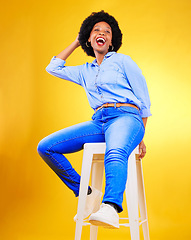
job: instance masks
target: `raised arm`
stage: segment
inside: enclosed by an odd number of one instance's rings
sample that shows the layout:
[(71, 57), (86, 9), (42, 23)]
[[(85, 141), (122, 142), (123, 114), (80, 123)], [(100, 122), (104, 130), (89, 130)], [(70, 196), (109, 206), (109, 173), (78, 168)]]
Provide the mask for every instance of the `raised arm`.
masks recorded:
[(80, 70), (81, 72), (82, 65), (76, 66), (65, 66), (66, 60), (72, 53), (74, 50), (80, 46), (78, 39), (78, 37), (77, 37), (74, 42), (73, 42), (66, 48), (60, 53), (52, 58), (49, 64), (46, 68), (46, 71), (52, 75), (63, 79), (71, 81), (80, 85), (81, 85)]
[(57, 58), (61, 58), (59, 59), (65, 60), (71, 55), (74, 50), (80, 46), (79, 40), (78, 39), (78, 35), (77, 37), (74, 42), (73, 42), (60, 53), (55, 57)]

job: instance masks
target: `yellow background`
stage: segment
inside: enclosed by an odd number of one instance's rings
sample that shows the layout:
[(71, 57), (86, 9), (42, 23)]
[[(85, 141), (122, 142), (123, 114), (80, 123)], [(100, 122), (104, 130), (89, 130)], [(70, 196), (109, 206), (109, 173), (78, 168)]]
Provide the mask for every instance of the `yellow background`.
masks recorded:
[[(142, 70), (147, 82), (151, 99), (153, 116), (149, 119), (146, 131), (145, 142), (147, 146), (147, 155), (143, 161), (145, 185), (149, 220), (150, 234), (152, 240), (186, 240), (191, 239), (190, 221), (191, 183), (190, 171), (191, 113), (190, 109), (191, 95), (191, 46), (191, 0), (163, 0), (159, 1), (151, 0), (140, 0), (72, 1), (56, 0), (38, 1), (10, 0), (1, 4), (0, 17), (1, 22), (0, 27), (1, 36), (0, 41), (1, 53), (0, 68), (0, 157), (0, 238), (4, 240), (49, 240), (74, 239), (75, 224), (73, 220), (77, 207), (77, 200), (37, 154), (36, 148), (40, 139), (55, 131), (79, 122), (89, 120), (92, 114), (83, 89), (75, 84), (56, 78), (48, 74), (45, 69), (53, 55), (57, 54), (75, 39), (82, 21), (93, 11), (98, 11), (103, 9), (116, 17), (123, 33), (123, 45), (119, 52), (130, 55)], [(99, 229), (99, 239), (130, 239), (129, 230), (122, 228), (118, 231)], [(77, 65), (94, 59), (85, 55), (79, 47), (68, 61), (68, 65)], [(82, 153), (77, 153), (68, 156), (75, 168), (80, 172)], [(88, 239), (87, 235), (89, 230), (85, 229), (83, 233), (83, 239)]]

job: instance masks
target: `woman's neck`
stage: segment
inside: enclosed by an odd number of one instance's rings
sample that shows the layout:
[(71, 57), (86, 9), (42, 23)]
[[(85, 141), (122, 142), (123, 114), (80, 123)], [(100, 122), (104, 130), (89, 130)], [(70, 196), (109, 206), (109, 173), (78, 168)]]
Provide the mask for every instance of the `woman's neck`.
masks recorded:
[(104, 58), (107, 53), (103, 53), (105, 54), (101, 53), (95, 52), (95, 54), (98, 65), (102, 65), (101, 64)]

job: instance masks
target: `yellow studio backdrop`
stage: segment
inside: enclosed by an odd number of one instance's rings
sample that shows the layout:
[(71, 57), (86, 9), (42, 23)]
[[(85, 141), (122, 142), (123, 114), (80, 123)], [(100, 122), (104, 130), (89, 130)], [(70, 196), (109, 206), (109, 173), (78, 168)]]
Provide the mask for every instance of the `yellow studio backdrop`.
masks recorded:
[[(54, 173), (49, 168), (38, 155), (36, 149), (38, 142), (47, 135), (62, 128), (90, 119), (93, 112), (90, 108), (84, 91), (81, 87), (69, 82), (51, 76), (44, 70), (51, 58), (62, 50), (76, 38), (81, 23), (91, 12), (103, 9), (116, 17), (123, 33), (123, 44), (119, 52), (130, 55), (142, 70), (147, 82), (151, 99), (153, 116), (149, 118), (146, 130), (145, 141), (147, 148), (147, 154), (143, 161), (143, 165), (151, 240), (191, 240), (190, 220), (191, 184), (190, 169), (191, 113), (190, 109), (191, 95), (191, 52), (190, 48), (191, 36), (191, 0), (185, 0), (147, 0), (143, 1), (139, 0), (73, 1), (56, 0), (38, 1), (10, 0), (1, 4), (0, 16), (1, 20), (0, 28), (1, 32), (0, 45), (1, 49), (0, 92), (0, 185), (0, 240), (41, 240), (74, 239), (75, 224), (73, 218), (77, 209), (77, 200)], [(124, 228), (114, 231), (99, 228), (98, 239), (130, 239), (129, 229)], [(68, 65), (82, 64), (87, 61), (93, 61), (93, 57), (88, 58), (79, 47), (67, 61)], [(68, 156), (77, 171), (81, 170), (82, 153), (80, 152)], [(83, 230), (83, 239), (88, 239), (88, 230)]]

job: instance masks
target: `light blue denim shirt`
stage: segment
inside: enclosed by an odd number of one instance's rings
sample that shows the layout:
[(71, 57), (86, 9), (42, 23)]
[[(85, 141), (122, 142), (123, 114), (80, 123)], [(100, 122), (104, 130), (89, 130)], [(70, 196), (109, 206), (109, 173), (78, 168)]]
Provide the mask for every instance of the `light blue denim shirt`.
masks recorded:
[(142, 118), (151, 116), (150, 109), (150, 100), (149, 96), (146, 82), (144, 77), (140, 69), (137, 65), (129, 56), (122, 54), (114, 52), (108, 52), (105, 56), (101, 64), (102, 65), (98, 65), (96, 59), (91, 63), (87, 63), (82, 65), (76, 66), (65, 66), (66, 61), (59, 58), (53, 57), (50, 63), (46, 68), (47, 72), (57, 77), (67, 80), (71, 81), (80, 85), (85, 89), (90, 105), (94, 110), (105, 103), (129, 103), (138, 106), (140, 110), (140, 114)]

